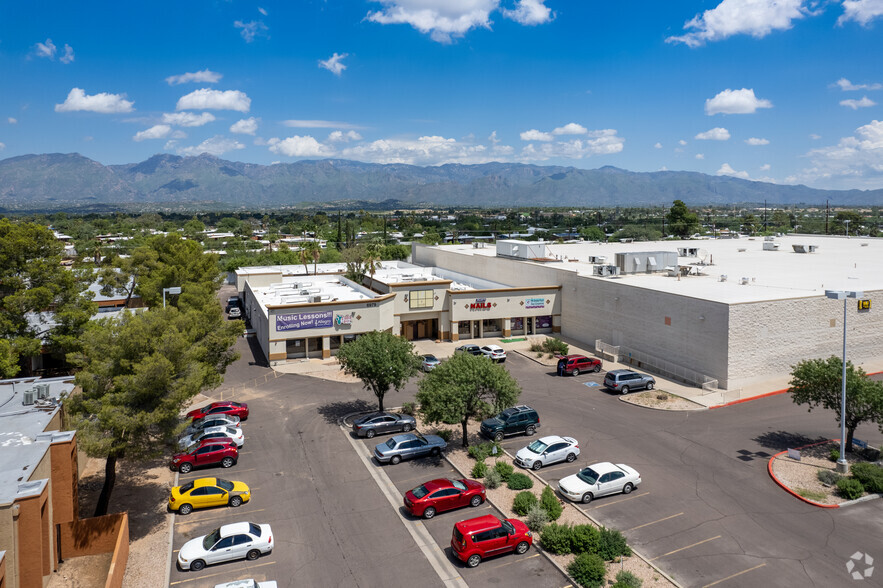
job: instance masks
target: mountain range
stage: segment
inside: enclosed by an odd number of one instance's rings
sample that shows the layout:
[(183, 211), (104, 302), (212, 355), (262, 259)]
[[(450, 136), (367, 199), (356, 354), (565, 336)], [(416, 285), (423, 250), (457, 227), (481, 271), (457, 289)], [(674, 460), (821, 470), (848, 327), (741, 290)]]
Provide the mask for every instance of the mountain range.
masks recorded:
[(398, 208), (425, 206), (520, 207), (549, 206), (585, 207), (604, 206), (661, 206), (679, 199), (691, 205), (745, 203), (793, 204), (876, 205), (883, 203), (883, 190), (820, 190), (801, 185), (784, 185), (683, 171), (633, 172), (609, 166), (591, 170), (559, 166), (542, 166), (516, 163), (452, 164), (425, 167), (401, 164), (378, 164), (332, 159), (262, 165), (230, 161), (206, 154), (193, 157), (158, 154), (140, 163), (107, 166), (76, 153), (27, 155), (0, 160), (0, 210), (12, 212), (65, 210), (70, 211), (146, 210), (269, 210), (295, 207)]

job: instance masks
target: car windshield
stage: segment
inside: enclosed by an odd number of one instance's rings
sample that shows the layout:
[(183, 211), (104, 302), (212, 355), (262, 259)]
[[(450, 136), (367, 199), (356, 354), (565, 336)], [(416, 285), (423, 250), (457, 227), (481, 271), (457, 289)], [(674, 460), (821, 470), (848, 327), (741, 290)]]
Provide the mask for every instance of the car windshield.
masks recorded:
[(206, 551), (210, 549), (217, 543), (220, 538), (220, 530), (221, 529), (217, 528), (204, 537), (203, 542), (203, 547)]
[(395, 449), (396, 445), (396, 442), (394, 438), (390, 438), (385, 444), (389, 449)]
[(188, 492), (193, 489), (194, 485), (193, 481), (181, 486), (179, 489), (179, 493), (183, 494)]
[(540, 440), (537, 440), (528, 445), (527, 449), (536, 454), (540, 454), (549, 446)]
[(424, 485), (420, 486), (415, 488), (411, 492), (416, 498), (420, 499), (427, 495), (428, 491)]
[(460, 481), (454, 480), (450, 480), (451, 484), (456, 488), (462, 491), (466, 491), (466, 486)]
[(515, 529), (513, 525), (508, 521), (506, 520), (501, 521), (501, 522), (503, 526), (506, 530), (508, 534), (513, 535), (515, 534)]
[(227, 491), (232, 491), (234, 487), (233, 483), (227, 480), (221, 479), (216, 479), (216, 484), (220, 487)]
[(230, 427), (226, 427), (226, 432), (230, 434), (231, 435), (235, 435), (237, 431), (235, 428)]
[(257, 537), (261, 537), (262, 531), (261, 533), (261, 529), (259, 525), (253, 523), (249, 523), (249, 526), (250, 532), (253, 536)]
[(438, 361), (436, 357), (433, 355), (425, 355), (424, 357), (425, 361), (431, 362)]
[(591, 468), (592, 467), (587, 467), (579, 472), (577, 475), (579, 478), (588, 484), (593, 485), (596, 483), (600, 475)]

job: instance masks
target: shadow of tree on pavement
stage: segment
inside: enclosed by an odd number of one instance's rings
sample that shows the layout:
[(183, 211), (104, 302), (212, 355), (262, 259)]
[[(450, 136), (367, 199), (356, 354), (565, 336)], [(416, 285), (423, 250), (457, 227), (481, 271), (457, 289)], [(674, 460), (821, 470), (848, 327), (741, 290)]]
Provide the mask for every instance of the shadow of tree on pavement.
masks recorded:
[(786, 431), (778, 431), (774, 432), (768, 432), (752, 439), (764, 447), (778, 451), (783, 451), (791, 448), (795, 448), (822, 441), (829, 440), (825, 437), (809, 437), (798, 433), (794, 433)]
[(333, 402), (318, 407), (317, 412), (330, 424), (339, 424), (341, 419), (346, 415), (357, 412), (369, 412), (377, 410), (377, 404), (368, 402), (364, 400), (360, 399), (358, 400), (353, 400)]

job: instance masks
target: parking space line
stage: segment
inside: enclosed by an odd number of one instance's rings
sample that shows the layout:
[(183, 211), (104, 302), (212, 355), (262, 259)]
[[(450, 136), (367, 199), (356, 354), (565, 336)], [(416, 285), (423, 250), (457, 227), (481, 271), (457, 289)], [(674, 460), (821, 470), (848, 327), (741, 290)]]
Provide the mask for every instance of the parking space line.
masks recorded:
[[(229, 510), (225, 510), (223, 513), (216, 513), (212, 516), (208, 516), (201, 518), (193, 518), (188, 516), (186, 519), (175, 522), (175, 526), (191, 523), (199, 523), (204, 522), (218, 518), (222, 518), (225, 516), (229, 516), (230, 512)], [(266, 510), (265, 508), (260, 508), (262, 509), (248, 510), (247, 514), (251, 514), (256, 512), (260, 512)]]
[(538, 557), (541, 555), (539, 552), (532, 555), (524, 557), (512, 559), (511, 561), (506, 561), (499, 563), (496, 565), (492, 565), (488, 566), (486, 563), (482, 568), (484, 570), (493, 569), (497, 569), (511, 565), (516, 563), (520, 563), (527, 560), (533, 558)]
[(610, 502), (606, 502), (603, 504), (595, 506), (587, 510), (593, 510), (603, 508), (607, 506), (618, 504), (622, 502), (634, 499), (640, 497), (645, 496), (649, 494), (649, 492), (644, 492), (646, 493), (637, 494), (629, 497), (614, 501)]
[[(230, 575), (230, 571), (229, 571), (214, 573), (216, 574), (204, 575), (184, 580), (181, 580), (169, 583), (169, 587), (170, 586), (196, 581), (218, 576), (225, 575)], [(255, 565), (249, 565), (248, 568), (250, 570), (254, 568), (275, 564), (277, 562), (267, 562)]]
[(669, 556), (684, 550), (692, 548), (711, 541), (722, 537), (719, 535), (714, 537), (706, 539), (690, 545), (674, 550), (651, 559), (650, 561), (654, 561), (663, 557)]
[(767, 563), (762, 563), (758, 565), (721, 579), (709, 584), (702, 587), (705, 588), (709, 588), (716, 585), (739, 576), (754, 570), (764, 567)]
[[(190, 479), (189, 477), (187, 481), (191, 481), (199, 478), (198, 474), (204, 474), (204, 471), (200, 471), (190, 470), (192, 471), (186, 474), (179, 474), (182, 476), (187, 476), (192, 475), (198, 476)], [(239, 473), (253, 471), (257, 468), (249, 468), (247, 469), (240, 469), (242, 470), (237, 469), (234, 473)], [(204, 475), (200, 477), (218, 477), (220, 476)]]
[(658, 520), (647, 523), (628, 529), (627, 528), (627, 532), (632, 531), (646, 527), (651, 525), (669, 520), (683, 515), (685, 512), (681, 512)]

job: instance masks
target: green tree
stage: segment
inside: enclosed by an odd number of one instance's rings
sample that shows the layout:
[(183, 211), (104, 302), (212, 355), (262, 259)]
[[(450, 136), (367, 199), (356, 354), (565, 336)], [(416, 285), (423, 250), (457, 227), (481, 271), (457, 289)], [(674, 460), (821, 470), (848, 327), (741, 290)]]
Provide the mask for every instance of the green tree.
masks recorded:
[(579, 228), (579, 232), (582, 237), (587, 240), (605, 242), (607, 237), (604, 232), (597, 226), (587, 226)]
[(361, 335), (355, 340), (344, 344), (339, 348), (337, 358), (344, 372), (357, 377), (362, 380), (365, 389), (372, 391), (378, 400), (380, 412), (384, 410), (384, 396), (393, 387), (397, 392), (406, 384), (409, 379), (418, 373), (422, 361), (416, 354), (412, 343), (403, 338), (387, 332), (373, 331)]
[(121, 318), (93, 321), (83, 336), (82, 350), (71, 355), (70, 360), (80, 368), (74, 380), (81, 391), (64, 400), (65, 409), (78, 433), (80, 447), (90, 456), (106, 458), (104, 484), (96, 507), (95, 516), (106, 514), (115, 482), (116, 462), (122, 458), (141, 460), (161, 455), (181, 430), (180, 412), (196, 394), (220, 385), (227, 366), (239, 356), (231, 348), (244, 327), (240, 321), (224, 321), (219, 306), (192, 308), (187, 305), (182, 309), (171, 307), (138, 313), (126, 312)]
[[(842, 359), (835, 356), (825, 359), (804, 360), (792, 367), (789, 389), (793, 401), (798, 404), (807, 404), (809, 412), (818, 406), (835, 412), (837, 424), (841, 423), (842, 370)], [(861, 368), (857, 368), (847, 361), (846, 372), (846, 415), (845, 422), (847, 451), (852, 451), (852, 442), (855, 430), (863, 422), (883, 423), (883, 383), (871, 380)]]
[(662, 233), (657, 229), (632, 224), (624, 226), (622, 229), (613, 235), (612, 240), (616, 241), (617, 240), (626, 238), (630, 238), (636, 241), (651, 241), (660, 240), (662, 237)]
[(678, 199), (674, 201), (670, 211), (666, 214), (666, 218), (669, 224), (669, 231), (674, 235), (683, 238), (688, 237), (694, 233), (699, 229), (699, 222), (698, 215), (690, 211), (684, 202)]
[(758, 230), (760, 226), (760, 222), (755, 215), (750, 213), (742, 217), (741, 230), (750, 235), (755, 234)]
[(463, 353), (458, 353), (438, 365), (423, 378), (418, 385), (417, 401), (420, 405), (420, 411), (427, 423), (450, 422), (460, 422), (462, 429), (462, 447), (468, 447), (468, 420), (486, 418), (516, 403), (521, 391), (516, 381), (502, 365), (489, 361), (486, 357)]

